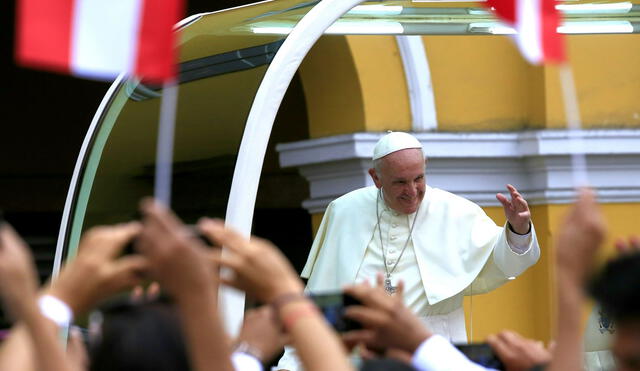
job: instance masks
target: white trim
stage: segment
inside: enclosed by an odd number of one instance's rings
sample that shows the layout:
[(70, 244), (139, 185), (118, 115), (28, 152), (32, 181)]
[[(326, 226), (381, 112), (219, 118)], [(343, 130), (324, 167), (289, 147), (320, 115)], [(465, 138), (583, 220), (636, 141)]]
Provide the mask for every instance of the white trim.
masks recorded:
[(423, 42), (422, 37), (417, 35), (410, 36), (395, 36), (404, 68), (412, 115), (412, 130), (416, 132), (429, 131), (437, 129), (437, 120), (434, 95), (429, 67), (426, 53)]
[[(558, 130), (494, 133), (415, 133), (416, 137), (422, 142), (428, 160), (427, 180), (430, 185), (453, 192), (484, 206), (498, 206), (494, 194), (504, 191), (505, 184), (510, 183), (519, 188), (531, 204), (559, 204), (572, 202), (574, 196), (573, 187), (571, 157), (576, 151), (570, 144), (574, 131)], [(302, 205), (312, 213), (322, 212), (330, 200), (354, 189), (373, 184), (367, 173), (371, 165), (370, 157), (374, 146), (383, 133), (356, 133), (283, 144), (276, 147), (280, 154), (281, 167), (298, 167), (300, 172), (310, 183), (310, 198)], [(600, 201), (606, 203), (629, 202), (640, 202), (640, 129), (623, 130), (586, 130), (576, 134), (584, 141), (590, 185), (595, 186)]]
[(53, 280), (59, 274), (63, 259), (64, 243), (66, 238), (66, 234), (70, 220), (71, 208), (77, 198), (77, 192), (81, 183), (79, 177), (85, 163), (85, 161), (90, 152), (89, 146), (92, 142), (100, 120), (108, 105), (116, 94), (126, 74), (122, 73), (116, 78), (103, 98), (92, 120), (84, 139), (74, 168), (63, 211), (56, 247), (52, 272)]
[[(282, 45), (269, 66), (255, 97), (245, 128), (235, 167), (226, 214), (226, 222), (245, 235), (250, 234), (255, 203), (260, 175), (273, 123), (285, 93), (301, 62), (320, 36), (339, 18), (363, 0), (323, 0), (306, 14), (294, 28)], [(244, 294), (236, 290), (225, 288), (220, 293), (220, 306), (223, 310), (226, 328), (232, 334), (238, 333), (243, 319)]]
[(516, 17), (515, 28), (518, 34), (513, 36), (519, 48), (526, 59), (533, 64), (539, 64), (544, 58), (542, 43), (543, 39), (541, 35), (542, 19), (541, 0), (516, 0)]

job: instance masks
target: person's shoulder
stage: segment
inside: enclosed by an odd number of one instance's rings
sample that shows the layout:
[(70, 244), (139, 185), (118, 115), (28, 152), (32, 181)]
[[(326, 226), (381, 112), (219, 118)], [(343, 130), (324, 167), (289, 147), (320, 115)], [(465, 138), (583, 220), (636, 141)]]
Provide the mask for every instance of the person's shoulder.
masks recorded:
[(427, 195), (424, 197), (428, 197), (430, 203), (433, 204), (448, 205), (446, 206), (453, 207), (480, 208), (477, 204), (463, 197), (447, 191), (437, 188), (433, 188), (429, 187), (427, 191)]
[(358, 206), (360, 204), (364, 203), (368, 203), (375, 200), (377, 193), (377, 187), (372, 186), (361, 188), (351, 191), (336, 199), (331, 202), (332, 206), (337, 208)]

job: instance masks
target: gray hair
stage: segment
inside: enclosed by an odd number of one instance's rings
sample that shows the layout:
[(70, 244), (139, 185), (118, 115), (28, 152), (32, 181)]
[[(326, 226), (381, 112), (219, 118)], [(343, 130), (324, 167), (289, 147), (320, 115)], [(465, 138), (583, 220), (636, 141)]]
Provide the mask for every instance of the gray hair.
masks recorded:
[(384, 158), (384, 157), (372, 161), (372, 166), (375, 172), (379, 175), (380, 173), (380, 169), (381, 163)]

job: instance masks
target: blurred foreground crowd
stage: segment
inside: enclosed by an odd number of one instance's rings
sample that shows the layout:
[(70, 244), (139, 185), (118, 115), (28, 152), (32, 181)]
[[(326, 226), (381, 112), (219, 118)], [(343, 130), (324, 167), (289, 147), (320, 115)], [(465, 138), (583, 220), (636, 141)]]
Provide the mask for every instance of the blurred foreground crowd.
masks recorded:
[[(15, 323), (0, 346), (0, 370), (244, 370), (261, 370), (289, 344), (295, 348), (306, 370), (484, 370), (489, 368), (473, 362), (445, 339), (432, 333), (402, 302), (402, 284), (392, 297), (381, 288), (381, 276), (375, 284), (347, 286), (344, 291), (360, 303), (346, 308), (345, 316), (361, 325), (359, 329), (338, 333), (328, 324), (321, 312), (304, 293), (304, 285), (291, 265), (275, 246), (259, 238), (247, 239), (224, 225), (223, 221), (203, 218), (194, 230), (184, 225), (170, 210), (149, 199), (141, 203), (142, 221), (119, 225), (98, 227), (88, 230), (81, 240), (77, 257), (68, 262), (54, 281), (39, 288), (32, 257), (26, 245), (7, 223), (0, 225), (0, 293), (4, 307)], [(617, 324), (612, 349), (618, 370), (640, 370), (640, 241), (636, 239), (616, 243), (621, 255), (598, 272), (593, 272), (595, 256), (604, 241), (606, 228), (592, 193), (584, 190), (569, 212), (555, 241), (557, 289), (557, 334), (551, 347), (506, 330), (485, 339), (506, 370), (583, 370), (582, 309), (588, 293)], [(218, 285), (228, 285), (244, 291), (263, 305), (246, 312), (243, 327), (238, 337), (232, 340), (226, 333), (218, 309)], [(87, 322), (86, 335), (73, 326), (74, 319)], [(203, 235), (215, 246), (225, 246), (225, 253), (206, 245), (197, 235)], [(137, 253), (125, 255), (126, 246), (133, 244)]]

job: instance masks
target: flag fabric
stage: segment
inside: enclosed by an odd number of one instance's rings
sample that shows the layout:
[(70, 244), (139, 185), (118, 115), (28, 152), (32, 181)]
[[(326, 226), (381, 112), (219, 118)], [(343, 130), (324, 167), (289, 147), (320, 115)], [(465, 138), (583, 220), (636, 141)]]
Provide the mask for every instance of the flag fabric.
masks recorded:
[(488, 7), (502, 20), (514, 28), (517, 32), (514, 37), (517, 45), (523, 55), (530, 63), (537, 64), (550, 62), (559, 63), (566, 61), (566, 55), (563, 35), (559, 34), (557, 30), (560, 25), (561, 17), (555, 6), (556, 0), (487, 0), (484, 5)]
[(145, 81), (158, 83), (174, 79), (176, 72), (176, 35), (173, 28), (183, 14), (183, 0), (17, 0), (16, 58), (19, 64), (28, 67), (41, 68), (88, 78), (112, 79), (122, 72), (139, 77)]

